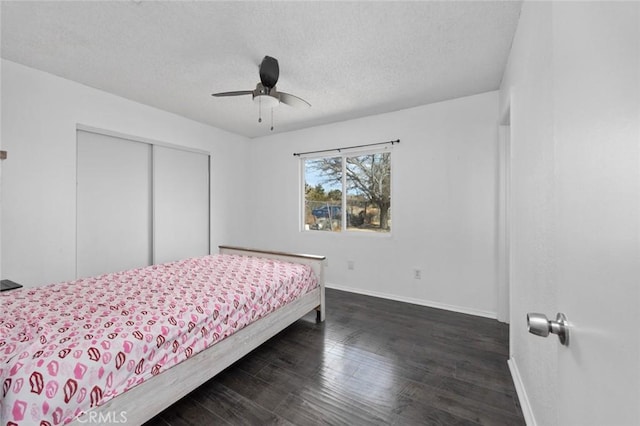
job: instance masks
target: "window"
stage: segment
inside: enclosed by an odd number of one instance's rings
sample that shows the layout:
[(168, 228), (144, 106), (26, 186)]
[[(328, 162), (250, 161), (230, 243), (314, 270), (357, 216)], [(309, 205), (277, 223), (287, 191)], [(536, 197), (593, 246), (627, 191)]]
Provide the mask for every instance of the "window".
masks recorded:
[(304, 210), (304, 230), (341, 232), (346, 231), (369, 233), (389, 233), (391, 229), (391, 153), (386, 150), (367, 153), (347, 154), (310, 158), (302, 158), (303, 165)]

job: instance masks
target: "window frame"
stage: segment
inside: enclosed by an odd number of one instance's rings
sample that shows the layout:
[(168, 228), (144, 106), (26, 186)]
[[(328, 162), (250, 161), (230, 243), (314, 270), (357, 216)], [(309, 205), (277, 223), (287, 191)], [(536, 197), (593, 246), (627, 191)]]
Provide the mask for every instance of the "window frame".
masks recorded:
[(305, 191), (306, 175), (306, 161), (317, 159), (337, 157), (341, 158), (342, 173), (341, 180), (341, 211), (347, 212), (347, 175), (346, 171), (347, 163), (346, 158), (386, 153), (390, 154), (390, 195), (391, 205), (389, 209), (389, 216), (393, 219), (394, 201), (394, 180), (393, 176), (394, 162), (392, 152), (392, 145), (370, 149), (336, 149), (334, 153), (329, 152), (322, 154), (304, 154), (299, 156), (299, 171), (300, 175), (299, 179), (300, 187), (299, 193), (301, 197), (298, 204), (300, 209), (299, 216), (300, 224), (299, 229), (302, 234), (319, 234), (323, 235), (328, 234), (336, 235), (365, 236), (368, 238), (388, 238), (392, 236), (393, 230), (393, 225), (389, 231), (383, 232), (354, 230), (347, 227), (347, 214), (341, 214), (341, 227), (340, 231), (319, 232), (315, 230), (305, 229), (306, 221), (305, 211), (306, 197)]

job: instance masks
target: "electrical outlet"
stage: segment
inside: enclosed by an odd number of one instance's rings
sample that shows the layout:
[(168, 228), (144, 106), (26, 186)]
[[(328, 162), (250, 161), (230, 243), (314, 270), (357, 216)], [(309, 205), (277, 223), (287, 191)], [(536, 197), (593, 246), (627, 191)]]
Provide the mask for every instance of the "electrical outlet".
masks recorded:
[(347, 262), (347, 266), (348, 270), (354, 270), (355, 262), (352, 260), (348, 260)]
[(415, 269), (413, 270), (414, 274), (414, 279), (421, 279), (422, 273), (421, 269)]

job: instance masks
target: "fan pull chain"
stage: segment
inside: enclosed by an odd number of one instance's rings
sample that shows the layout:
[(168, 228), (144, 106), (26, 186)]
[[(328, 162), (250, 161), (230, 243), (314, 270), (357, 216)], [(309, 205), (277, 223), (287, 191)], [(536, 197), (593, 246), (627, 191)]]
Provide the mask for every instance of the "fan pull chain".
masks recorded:
[(261, 111), (261, 97), (259, 97), (259, 114), (258, 123), (261, 123), (262, 122)]
[(273, 122), (274, 124), (273, 115), (273, 108), (271, 108), (271, 125), (270, 130), (273, 131), (274, 127)]

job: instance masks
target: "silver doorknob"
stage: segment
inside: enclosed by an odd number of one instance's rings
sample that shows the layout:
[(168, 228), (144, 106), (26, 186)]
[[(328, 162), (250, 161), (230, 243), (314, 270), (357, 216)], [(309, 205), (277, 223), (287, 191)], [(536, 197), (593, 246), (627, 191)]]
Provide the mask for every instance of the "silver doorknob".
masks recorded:
[(561, 313), (557, 313), (556, 320), (548, 320), (545, 314), (535, 313), (527, 313), (527, 319), (528, 331), (533, 334), (544, 337), (548, 337), (549, 333), (556, 334), (563, 345), (568, 346), (569, 344), (569, 335), (568, 322), (566, 316)]

